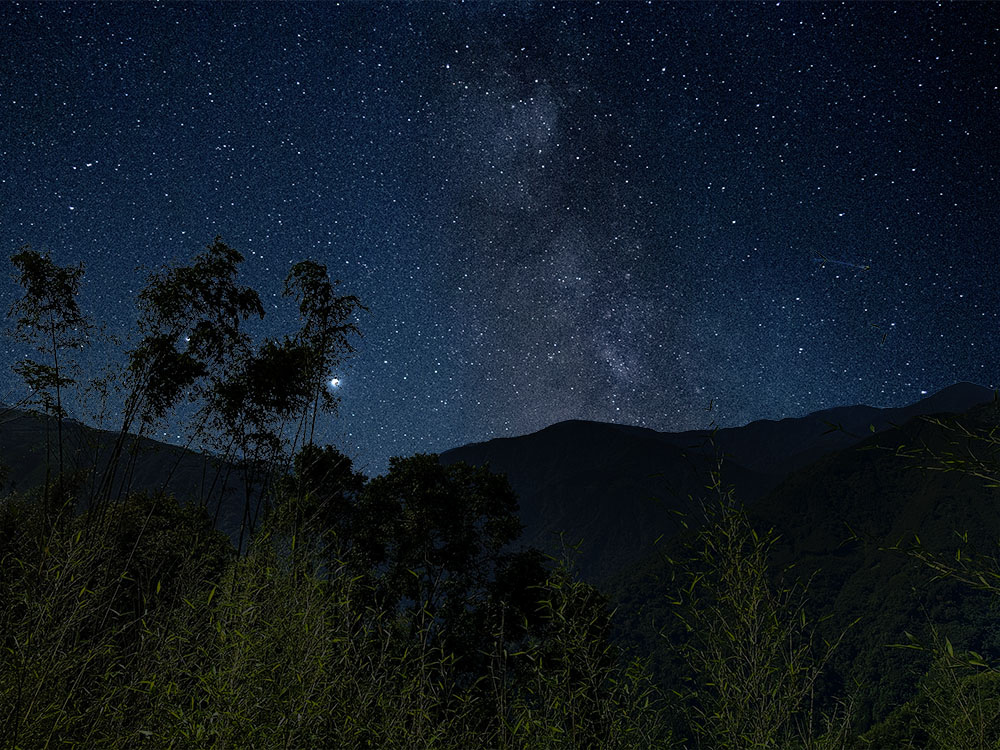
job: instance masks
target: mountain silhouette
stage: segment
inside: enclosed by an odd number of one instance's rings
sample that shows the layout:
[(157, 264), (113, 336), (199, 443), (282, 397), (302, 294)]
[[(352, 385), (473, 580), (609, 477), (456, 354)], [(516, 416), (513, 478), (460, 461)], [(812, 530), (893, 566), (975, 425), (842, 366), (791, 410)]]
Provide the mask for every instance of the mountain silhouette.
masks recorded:
[[(120, 470), (111, 491), (114, 498), (120, 496), (126, 487), (133, 491), (163, 492), (174, 495), (182, 503), (196, 501), (204, 503), (217, 528), (227, 534), (235, 546), (239, 541), (245, 502), (245, 492), (242, 471), (217, 457), (150, 439), (129, 435), (124, 442), (124, 456), (135, 450), (135, 462), (122, 459), (122, 465), (131, 467), (128, 471)], [(26, 490), (44, 483), (46, 461), (52, 468), (53, 475), (58, 469), (55, 420), (37, 412), (0, 406), (0, 461), (8, 470), (4, 491)], [(99, 473), (110, 459), (118, 433), (89, 427), (75, 420), (67, 419), (62, 422), (66, 471), (87, 470), (78, 507), (79, 511), (89, 507), (98, 478), (91, 469), (96, 466)], [(46, 456), (46, 433), (48, 429), (52, 447), (50, 456)]]
[(505, 474), (519, 498), (521, 519), (526, 527), (521, 541), (557, 555), (561, 553), (560, 531), (569, 544), (581, 543), (577, 565), (582, 578), (598, 584), (649, 554), (656, 539), (669, 538), (681, 528), (679, 513), (695, 514), (709, 470), (715, 467), (720, 452), (724, 459), (721, 468), (723, 482), (734, 485), (741, 500), (750, 505), (779, 485), (789, 474), (831, 453), (851, 446), (920, 415), (960, 412), (995, 398), (992, 390), (963, 381), (902, 408), (879, 408), (863, 405), (832, 408), (796, 418), (755, 421), (741, 427), (668, 433), (645, 428), (576, 420), (558, 423), (532, 434), (466, 445), (441, 453), (441, 462), (488, 465), (492, 471)]
[[(997, 461), (988, 444), (964, 438), (925, 418), (932, 415), (983, 434), (1000, 424), (1000, 404), (993, 390), (962, 382), (905, 407), (884, 409), (863, 405), (838, 407), (795, 418), (756, 421), (742, 427), (669, 433), (643, 428), (584, 421), (561, 422), (529, 435), (462, 446), (440, 455), (443, 463), (463, 461), (504, 473), (518, 495), (525, 531), (520, 541), (558, 555), (563, 541), (579, 545), (578, 574), (608, 593), (616, 610), (616, 639), (637, 654), (649, 655), (656, 680), (669, 687), (677, 674), (663, 629), (676, 625), (667, 592), (672, 569), (666, 558), (680, 559), (695, 530), (710, 471), (720, 470), (723, 485), (732, 485), (758, 528), (774, 528), (780, 536), (773, 560), (776, 569), (791, 562), (803, 580), (810, 579), (809, 609), (828, 639), (860, 617), (834, 656), (824, 695), (844, 695), (853, 684), (857, 727), (869, 726), (914, 694), (914, 671), (926, 667), (926, 655), (888, 648), (911, 632), (926, 637), (933, 623), (959, 648), (972, 649), (1000, 661), (1000, 631), (995, 626), (996, 606), (989, 597), (951, 580), (934, 581), (927, 567), (889, 547), (907, 544), (917, 533), (929, 549), (952, 553), (962, 533), (970, 544), (992, 553), (1000, 533), (997, 490), (960, 472), (927, 471), (905, 455), (914, 446)], [(143, 438), (131, 476), (133, 490), (167, 490), (186, 503), (204, 497), (221, 530), (237, 543), (245, 502), (240, 474), (219, 459)], [(5, 489), (25, 489), (44, 481), (46, 429), (54, 433), (52, 421), (32, 412), (9, 409), (0, 411), (0, 458), (10, 469)], [(63, 426), (69, 466), (104, 462), (117, 435), (67, 420)]]
[[(871, 436), (923, 414), (959, 412), (994, 398), (994, 391), (969, 383), (958, 383), (906, 407), (884, 409), (861, 405), (832, 408), (797, 418), (755, 421), (741, 427), (668, 433), (645, 428), (577, 420), (562, 422), (528, 435), (467, 445), (441, 453), (442, 463), (463, 461), (505, 474), (518, 495), (525, 531), (519, 543), (531, 544), (558, 556), (563, 542), (581, 545), (577, 568), (584, 579), (599, 584), (648, 555), (657, 539), (669, 538), (681, 528), (679, 513), (695, 514), (707, 475), (722, 454), (722, 480), (735, 486), (743, 502), (754, 503), (776, 487), (791, 473), (830, 453), (855, 444)], [(198, 498), (216, 520), (216, 526), (237, 543), (245, 505), (242, 473), (222, 459), (141, 437), (129, 479), (132, 490), (167, 491), (184, 503)], [(5, 489), (26, 489), (44, 482), (46, 428), (54, 441), (54, 423), (36, 412), (9, 408), (0, 410), (0, 460), (11, 469)], [(104, 465), (118, 433), (90, 428), (73, 420), (63, 422), (67, 467)], [(120, 476), (116, 492), (126, 479)], [(131, 435), (126, 446), (136, 445)]]
[[(832, 662), (832, 681), (842, 696), (853, 685), (857, 726), (869, 726), (913, 695), (916, 676), (929, 665), (928, 653), (890, 648), (892, 644), (908, 643), (907, 631), (930, 642), (932, 625), (959, 647), (983, 653), (988, 662), (1000, 659), (1000, 632), (996, 627), (996, 598), (952, 579), (935, 580), (932, 569), (903, 553), (918, 535), (924, 548), (954, 561), (957, 547), (963, 546), (965, 560), (976, 551), (994, 556), (1000, 533), (999, 495), (986, 479), (943, 469), (945, 465), (925, 455), (928, 450), (942, 456), (948, 453), (975, 459), (1000, 474), (996, 446), (915, 415), (911, 420), (829, 454), (793, 472), (747, 509), (757, 529), (773, 529), (780, 536), (771, 561), (774, 571), (793, 563), (795, 578), (809, 582), (809, 611), (814, 623), (827, 614), (820, 635), (832, 640), (854, 621)], [(666, 542), (663, 548), (604, 581), (617, 609), (617, 633), (639, 653), (652, 655), (658, 678), (670, 685), (672, 665), (664, 644), (677, 636), (667, 594), (674, 567), (667, 559), (683, 559), (687, 533)], [(974, 435), (986, 436), (1000, 424), (1000, 402), (990, 400), (961, 412), (936, 412), (942, 405), (952, 410), (963, 403), (952, 398), (959, 392), (950, 388), (929, 402), (943, 425), (960, 425)]]

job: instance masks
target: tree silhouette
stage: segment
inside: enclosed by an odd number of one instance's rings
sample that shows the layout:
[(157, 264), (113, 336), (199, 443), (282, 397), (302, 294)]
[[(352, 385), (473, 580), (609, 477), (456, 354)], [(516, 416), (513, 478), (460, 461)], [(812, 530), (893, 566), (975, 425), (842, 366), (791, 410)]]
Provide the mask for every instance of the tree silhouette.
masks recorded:
[[(277, 340), (266, 338), (256, 351), (248, 352), (230, 368), (225, 377), (213, 381), (207, 407), (217, 431), (228, 439), (227, 450), (235, 446), (242, 460), (247, 483), (245, 524), (252, 535), (256, 526), (261, 502), (268, 499), (262, 490), (251, 513), (250, 485), (256, 470), (264, 488), (276, 477), (285, 474), (300, 436), (304, 445), (312, 445), (317, 414), (321, 406), (328, 411), (335, 411), (336, 401), (323, 387), (328, 372), (354, 351), (349, 336), (360, 334), (350, 317), (358, 310), (365, 309), (355, 296), (337, 297), (325, 265), (307, 260), (294, 265), (284, 282), (284, 295), (297, 298), (302, 324), (297, 334)], [(298, 419), (298, 428), (290, 446), (283, 436), (285, 424)], [(307, 434), (304, 428), (311, 409), (312, 415)]]
[[(301, 330), (255, 346), (244, 324), (265, 312), (256, 291), (236, 281), (242, 256), (218, 238), (189, 263), (153, 273), (139, 295), (138, 339), (120, 376), (94, 382), (121, 382), (122, 422), (108, 454), (95, 453), (93, 501), (82, 517), (59, 516), (47, 523), (36, 500), (50, 485), (0, 499), (0, 645), (0, 698), (12, 720), (0, 723), (0, 745), (39, 746), (53, 741), (88, 746), (151, 744), (250, 747), (426, 746), (455, 747), (501, 746), (649, 747), (653, 724), (641, 669), (619, 675), (608, 639), (607, 600), (563, 570), (550, 574), (538, 549), (508, 550), (522, 531), (516, 498), (505, 478), (466, 464), (443, 466), (434, 454), (392, 459), (388, 474), (368, 481), (337, 448), (313, 443), (318, 412), (336, 410), (337, 400), (322, 384), (352, 351), (358, 298), (337, 295), (324, 266), (310, 260), (294, 265), (283, 290), (298, 302)], [(186, 404), (192, 437), (222, 449), (220, 466), (236, 464), (243, 470), (245, 497), (240, 539), (235, 552), (200, 502), (181, 502), (156, 488), (130, 489), (143, 434)], [(81, 344), (88, 327), (75, 302), (82, 267), (61, 269), (44, 256), (26, 250), (14, 257), (26, 295), (15, 307), (20, 335), (54, 360), (19, 367), (50, 417), (63, 418), (63, 390), (76, 384), (65, 373), (65, 349)], [(251, 508), (254, 481), (262, 488)], [(263, 509), (263, 533), (254, 533)]]
[[(75, 380), (66, 373), (73, 370), (60, 357), (61, 351), (81, 348), (87, 341), (92, 326), (79, 309), (77, 299), (84, 270), (82, 263), (75, 266), (59, 266), (52, 261), (48, 252), (40, 253), (26, 245), (10, 258), (18, 273), (14, 277), (23, 289), (23, 296), (11, 305), (8, 317), (17, 316), (12, 334), (15, 339), (31, 344), (42, 354), (52, 359), (50, 364), (26, 358), (13, 365), (13, 370), (20, 375), (31, 392), (26, 403), (40, 405), (45, 414), (55, 419), (57, 430), (59, 480), (57, 484), (57, 496), (61, 494), (65, 466), (62, 421), (67, 415), (63, 405), (62, 390), (75, 384)], [(48, 490), (49, 483), (50, 445), (46, 422), (46, 489), (44, 502), (47, 512), (51, 511)]]
[(418, 454), (411, 457), (391, 459), (388, 473), (367, 482), (356, 511), (353, 541), (356, 559), (362, 560), (366, 570), (374, 572), (379, 609), (409, 613), (410, 638), (418, 632), (437, 637), (464, 662), (463, 667), (472, 671), (498, 623), (504, 621), (504, 638), (521, 638), (541, 622), (536, 614), (537, 596), (531, 596), (531, 587), (542, 585), (548, 574), (536, 549), (505, 553), (504, 548), (519, 537), (523, 527), (517, 516), (518, 502), (505, 477), (490, 473), (488, 468), (459, 463), (443, 466), (435, 454)]
[[(111, 455), (103, 469), (95, 494), (96, 504), (105, 504), (111, 499), (126, 440), (138, 420), (138, 436), (165, 416), (185, 395), (191, 403), (206, 395), (205, 379), (222, 379), (238, 359), (245, 356), (251, 345), (240, 324), (254, 314), (263, 317), (264, 311), (256, 290), (236, 285), (235, 276), (243, 256), (217, 239), (189, 265), (169, 268), (151, 275), (138, 297), (140, 314), (137, 326), (141, 337), (136, 347), (127, 352), (126, 382), (122, 422)], [(120, 492), (128, 494), (128, 466)], [(132, 450), (129, 466), (133, 465), (137, 454)], [(136, 450), (139, 442), (133, 439), (132, 446)]]
[(294, 265), (285, 280), (283, 294), (294, 297), (298, 303), (302, 325), (296, 341), (311, 354), (308, 364), (307, 378), (314, 384), (312, 418), (307, 442), (312, 443), (316, 417), (321, 402), (327, 410), (334, 410), (337, 399), (322, 386), (326, 375), (354, 351), (349, 336), (361, 334), (350, 318), (358, 310), (367, 310), (354, 295), (338, 296), (334, 293), (338, 281), (330, 283), (326, 266), (307, 259)]

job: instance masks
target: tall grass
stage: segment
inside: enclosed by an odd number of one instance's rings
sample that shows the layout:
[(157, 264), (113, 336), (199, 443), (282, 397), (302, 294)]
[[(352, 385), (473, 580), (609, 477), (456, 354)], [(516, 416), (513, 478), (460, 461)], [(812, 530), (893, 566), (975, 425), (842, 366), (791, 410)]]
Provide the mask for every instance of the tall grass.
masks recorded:
[(587, 617), (590, 588), (577, 581), (563, 561), (538, 593), (539, 606), (550, 627), (545, 639), (517, 645), (504, 642), (499, 621), (486, 671), (469, 686), (457, 679), (457, 661), (420, 628), (410, 638), (412, 613), (377, 611), (363, 589), (371, 583), (300, 548), (294, 560), (279, 534), (259, 533), (245, 556), (233, 558), (220, 574), (207, 577), (194, 554), (165, 580), (145, 581), (123, 550), (115, 522), (87, 528), (84, 518), (65, 517), (46, 534), (28, 533), (45, 523), (33, 498), (10, 497), (0, 502), (7, 543), (0, 567), (0, 629), (3, 652), (0, 667), (0, 746), (16, 748), (75, 747), (150, 748), (644, 748), (673, 745), (658, 730), (663, 704), (640, 661), (621, 666), (611, 649), (594, 636), (603, 626), (598, 608)]

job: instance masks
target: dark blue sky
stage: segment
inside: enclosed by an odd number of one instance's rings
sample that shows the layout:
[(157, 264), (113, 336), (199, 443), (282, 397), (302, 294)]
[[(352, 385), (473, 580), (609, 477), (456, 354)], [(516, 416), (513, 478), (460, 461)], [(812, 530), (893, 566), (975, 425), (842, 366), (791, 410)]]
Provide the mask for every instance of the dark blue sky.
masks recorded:
[[(0, 8), (2, 113), (0, 232), (10, 254), (24, 243), (87, 268), (82, 304), (120, 333), (130, 329), (146, 269), (192, 256), (218, 235), (245, 255), (244, 281), (258, 287), (270, 311), (258, 335), (294, 330), (294, 314), (279, 286), (292, 261), (314, 257), (371, 309), (358, 320), (365, 337), (340, 377), (341, 416), (324, 424), (325, 435), (372, 473), (384, 470), (388, 457), (536, 430), (561, 419), (584, 418), (676, 430), (792, 416), (840, 404), (900, 405), (960, 380), (998, 384), (1000, 95), (1000, 5), (984, 3), (521, 4), (354, 4), (6, 3)], [(23, 351), (6, 342), (0, 356), (6, 368)], [(17, 287), (5, 278), (0, 291), (6, 308)], [(84, 363), (108, 361), (101, 350)]]

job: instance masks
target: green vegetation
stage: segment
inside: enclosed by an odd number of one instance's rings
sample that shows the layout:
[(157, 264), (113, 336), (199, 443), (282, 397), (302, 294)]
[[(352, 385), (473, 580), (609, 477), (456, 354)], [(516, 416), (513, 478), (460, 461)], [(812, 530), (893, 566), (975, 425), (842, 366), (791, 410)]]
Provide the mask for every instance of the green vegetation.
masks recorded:
[[(0, 499), (0, 712), (0, 747), (369, 747), (645, 748), (667, 741), (657, 717), (663, 706), (639, 659), (626, 664), (610, 641), (607, 600), (575, 577), (568, 559), (552, 567), (537, 550), (501, 551), (520, 534), (516, 498), (503, 478), (463, 464), (443, 467), (433, 455), (394, 459), (387, 475), (368, 480), (336, 449), (312, 442), (318, 410), (336, 410), (336, 400), (321, 386), (329, 370), (351, 353), (358, 299), (337, 295), (324, 267), (308, 260), (293, 267), (283, 289), (298, 305), (302, 326), (296, 334), (254, 345), (243, 324), (264, 311), (256, 291), (236, 283), (240, 254), (217, 239), (189, 265), (162, 269), (139, 294), (138, 342), (127, 352), (128, 366), (95, 381), (93, 392), (124, 404), (114, 448), (80, 472), (52, 459), (43, 485)], [(75, 303), (83, 268), (60, 269), (47, 255), (23, 248), (15, 258), (25, 296), (16, 303), (18, 334), (54, 363), (19, 367), (34, 401), (51, 417), (65, 418), (66, 391), (76, 385), (65, 373), (90, 328)], [(188, 416), (190, 441), (213, 448), (246, 477), (240, 552), (214, 526), (201, 498), (130, 489), (140, 437), (179, 412)], [(52, 442), (55, 456), (64, 453), (61, 428)]]
[[(776, 501), (785, 527), (821, 551), (840, 530), (795, 528), (813, 517), (780, 504), (782, 488), (758, 507), (744, 510), (716, 471), (709, 472), (701, 521), (672, 541), (667, 576), (643, 595), (657, 599), (656, 645), (635, 656), (612, 635), (623, 624), (606, 595), (577, 577), (571, 551), (553, 559), (532, 548), (511, 549), (521, 534), (517, 499), (504, 478), (462, 463), (443, 466), (433, 454), (394, 458), (385, 476), (365, 478), (337, 448), (314, 443), (317, 414), (338, 407), (323, 381), (352, 351), (360, 300), (337, 294), (324, 266), (307, 260), (292, 267), (283, 289), (299, 309), (301, 328), (291, 335), (254, 343), (245, 323), (265, 314), (256, 290), (237, 284), (241, 255), (218, 239), (189, 263), (155, 272), (138, 296), (137, 340), (126, 352), (127, 365), (81, 386), (72, 360), (94, 330), (77, 305), (83, 266), (63, 268), (27, 247), (12, 257), (24, 295), (11, 308), (17, 338), (39, 352), (16, 367), (55, 435), (46, 432), (44, 482), (0, 497), (0, 747), (509, 748), (988, 748), (1000, 744), (1000, 678), (969, 634), (990, 632), (1000, 595), (997, 561), (974, 551), (967, 536), (958, 552), (914, 539), (887, 549), (839, 554), (794, 555), (766, 514)], [(204, 497), (182, 497), (134, 485), (139, 437), (182, 415), (190, 445), (211, 450), (243, 479), (241, 525), (236, 545), (220, 531)], [(854, 602), (890, 589), (852, 589), (856, 569), (909, 584), (929, 569), (942, 581), (931, 639), (893, 644), (889, 632), (859, 622)], [(122, 405), (112, 446), (96, 450), (91, 465), (70, 465), (62, 422), (70, 405), (96, 393), (102, 415), (111, 403)], [(957, 472), (996, 484), (992, 467), (963, 445), (894, 452), (896, 457), (930, 457), (922, 472)], [(882, 671), (892, 691), (875, 702), (875, 687), (847, 679)], [(863, 480), (848, 500), (866, 508), (877, 481)], [(902, 690), (901, 663), (924, 675)], [(960, 437), (996, 446), (992, 433)], [(857, 705), (876, 715), (859, 722)]]
[(818, 732), (816, 718), (816, 684), (843, 635), (819, 648), (805, 610), (808, 585), (773, 583), (769, 562), (777, 537), (772, 528), (760, 534), (752, 527), (745, 510), (734, 502), (733, 488), (723, 489), (719, 472), (712, 472), (709, 489), (716, 494), (716, 501), (705, 506), (705, 523), (696, 533), (691, 559), (671, 564), (678, 580), (679, 598), (673, 603), (683, 629), (676, 646), (686, 666), (687, 687), (682, 693), (686, 720), (700, 747), (757, 749), (794, 747), (813, 748), (844, 747), (849, 717), (839, 710), (825, 718)]

